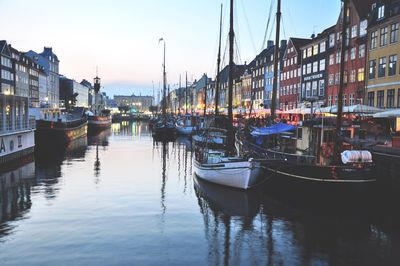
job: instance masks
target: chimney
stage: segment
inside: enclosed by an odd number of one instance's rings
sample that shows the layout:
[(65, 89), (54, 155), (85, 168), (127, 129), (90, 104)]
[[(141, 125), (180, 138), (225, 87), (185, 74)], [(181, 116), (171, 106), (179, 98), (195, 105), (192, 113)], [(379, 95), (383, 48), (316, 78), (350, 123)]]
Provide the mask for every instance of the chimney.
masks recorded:
[(274, 45), (274, 41), (270, 40), (268, 40), (267, 45), (267, 49), (269, 49), (273, 47)]
[(311, 35), (311, 39), (314, 39), (315, 38), (315, 34), (314, 33)]
[(287, 40), (281, 40), (280, 45), (280, 47), (283, 47), (287, 45)]

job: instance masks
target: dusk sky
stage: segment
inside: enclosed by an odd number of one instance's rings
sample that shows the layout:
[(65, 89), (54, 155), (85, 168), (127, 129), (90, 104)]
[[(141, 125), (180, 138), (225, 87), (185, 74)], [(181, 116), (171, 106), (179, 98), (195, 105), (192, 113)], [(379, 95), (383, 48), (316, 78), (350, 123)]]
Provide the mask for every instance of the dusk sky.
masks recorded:
[[(43, 51), (43, 46), (51, 46), (60, 60), (60, 73), (78, 81), (85, 79), (91, 80), (95, 75), (97, 66), (107, 95), (140, 93), (152, 96), (152, 82), (157, 90), (162, 79), (162, 44), (158, 43), (159, 38), (164, 37), (167, 47), (166, 64), (169, 84), (175, 88), (179, 82), (179, 75), (182, 74), (182, 85), (184, 81), (184, 74), (187, 70), (189, 82), (205, 73), (214, 78), (216, 70), (220, 4), (223, 3), (223, 52), (227, 43), (229, 0), (203, 0), (148, 0), (144, 1), (134, 0), (36, 0), (0, 0), (0, 39), (5, 39), (18, 50), (23, 51), (33, 50), (39, 52)], [(281, 38), (286, 40), (290, 37), (309, 37), (313, 32), (318, 33), (336, 22), (340, 8), (341, 0), (282, 0), (282, 14), (283, 22)], [(271, 1), (259, 0), (236, 0), (235, 27), (239, 58), (236, 63), (249, 62), (261, 51), (269, 13)], [(273, 0), (273, 14), (267, 34), (267, 38), (274, 39), (274, 22), (277, 0)]]

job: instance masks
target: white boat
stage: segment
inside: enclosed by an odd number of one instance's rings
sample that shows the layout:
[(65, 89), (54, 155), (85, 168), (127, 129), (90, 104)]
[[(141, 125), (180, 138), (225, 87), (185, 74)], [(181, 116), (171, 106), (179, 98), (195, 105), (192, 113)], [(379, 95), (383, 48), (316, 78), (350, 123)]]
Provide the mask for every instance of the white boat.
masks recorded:
[(263, 182), (263, 178), (261, 178), (262, 170), (261, 163), (248, 158), (248, 160), (238, 157), (227, 157), (223, 156), (222, 152), (216, 151), (209, 151), (207, 154), (207, 158), (204, 163), (194, 160), (194, 172), (196, 176), (204, 180), (221, 185), (242, 189), (249, 189)]
[(203, 122), (201, 118), (200, 117), (196, 117), (189, 115), (185, 115), (185, 116), (177, 120), (175, 124), (176, 130), (179, 135), (191, 135), (196, 131), (194, 130), (199, 129), (203, 127)]

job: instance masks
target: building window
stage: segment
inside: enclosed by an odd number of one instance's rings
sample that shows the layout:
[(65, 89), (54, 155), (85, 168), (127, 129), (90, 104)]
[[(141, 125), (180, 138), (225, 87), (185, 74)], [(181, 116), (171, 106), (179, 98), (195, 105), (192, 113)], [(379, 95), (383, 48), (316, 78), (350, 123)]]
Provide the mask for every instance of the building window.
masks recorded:
[(377, 92), (377, 107), (379, 108), (383, 108), (384, 106), (384, 90), (381, 90)]
[(384, 18), (385, 6), (383, 5), (379, 7), (378, 10), (378, 19), (382, 19)]
[(399, 23), (396, 23), (391, 25), (391, 34), (390, 43), (393, 43), (398, 42), (398, 37), (399, 27)]
[(313, 73), (312, 72), (312, 64), (310, 63), (308, 64), (307, 65), (307, 74)]
[(379, 32), (375, 31), (371, 33), (371, 49), (373, 49), (377, 48), (377, 39), (378, 33)]
[(359, 46), (359, 58), (364, 58), (365, 56), (365, 44), (363, 44)]
[(357, 25), (354, 25), (351, 30), (351, 38), (353, 38), (357, 37), (357, 29), (358, 29)]
[(333, 47), (335, 44), (335, 34), (333, 33), (329, 35), (329, 47)]
[(337, 52), (336, 55), (336, 63), (339, 64), (341, 63), (341, 52)]
[(317, 81), (313, 81), (312, 84), (312, 96), (317, 96), (318, 83)]
[(324, 71), (325, 69), (325, 59), (323, 59), (319, 61), (319, 71)]
[(325, 80), (320, 80), (319, 83), (319, 96), (324, 96), (325, 94)]
[(311, 82), (307, 82), (306, 85), (306, 96), (309, 97), (311, 96)]
[(329, 58), (329, 65), (331, 65), (335, 64), (334, 54), (331, 54)]
[(358, 71), (358, 81), (364, 81), (365, 77), (364, 78), (364, 73), (365, 69), (363, 68), (359, 68)]
[(374, 102), (375, 92), (368, 92), (368, 105), (370, 106), (374, 106)]
[(388, 27), (383, 27), (385, 28), (381, 28), (380, 33), (380, 46), (383, 47), (381, 46), (386, 46), (388, 42)]
[(312, 47), (309, 47), (307, 50), (307, 57), (311, 57), (312, 55)]
[(303, 50), (303, 59), (307, 58), (307, 50), (305, 50), (307, 49)]
[(332, 106), (332, 97), (330, 94), (328, 97), (328, 106)]
[(335, 75), (335, 84), (338, 85), (339, 85), (340, 81), (340, 75), (341, 74), (337, 73)]
[(400, 108), (400, 89), (398, 89), (397, 103), (397, 107)]
[(313, 55), (317, 55), (319, 53), (319, 49), (318, 45), (319, 44), (313, 46)]
[(388, 75), (391, 76), (396, 75), (397, 65), (397, 55), (393, 55), (389, 56), (389, 62)]
[(354, 105), (354, 94), (349, 94), (349, 104), (350, 106)]
[(313, 73), (318, 72), (318, 61), (314, 61), (316, 62), (313, 62)]
[(367, 31), (368, 21), (366, 20), (364, 20), (360, 22), (360, 37), (363, 36), (367, 35)]
[(394, 108), (394, 103), (395, 93), (395, 89), (390, 89), (388, 90), (387, 91), (387, 108)]
[(379, 59), (379, 66), (378, 73), (378, 77), (384, 77), (386, 74), (386, 57), (383, 57)]
[(351, 50), (351, 52), (350, 59), (353, 60), (356, 58), (356, 49), (354, 46)]
[(325, 42), (321, 42), (320, 45), (320, 53), (322, 53), (326, 51), (326, 42), (324, 41)]
[(375, 78), (376, 68), (376, 60), (370, 60), (369, 65), (369, 79), (373, 79)]
[(351, 83), (355, 82), (356, 71), (354, 69), (350, 71), (350, 81)]
[(303, 66), (303, 72), (302, 70), (303, 73), (301, 74), (306, 75), (306, 67), (308, 66), (304, 65)]
[(329, 86), (333, 86), (334, 84), (334, 74), (329, 74), (328, 84)]

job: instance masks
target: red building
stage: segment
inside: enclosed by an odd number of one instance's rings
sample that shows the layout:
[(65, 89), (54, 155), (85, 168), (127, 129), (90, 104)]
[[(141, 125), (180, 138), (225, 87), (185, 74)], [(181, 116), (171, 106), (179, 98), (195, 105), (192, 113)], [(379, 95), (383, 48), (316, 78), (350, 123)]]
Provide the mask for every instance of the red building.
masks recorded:
[(301, 52), (300, 47), (304, 45), (311, 40), (308, 39), (290, 38), (283, 57), (283, 69), (280, 78), (280, 86), (279, 95), (280, 109), (285, 111), (297, 108), (301, 97)]
[[(368, 14), (370, 10), (372, 0), (350, 0), (346, 14), (347, 22), (346, 37), (345, 60), (344, 88), (343, 97), (343, 104), (347, 105), (362, 104), (365, 92), (365, 74), (367, 43), (367, 38)], [(328, 43), (328, 68), (328, 77), (326, 99), (327, 106), (337, 105), (340, 80), (340, 72), (342, 25), (342, 11), (333, 32), (329, 34)]]

